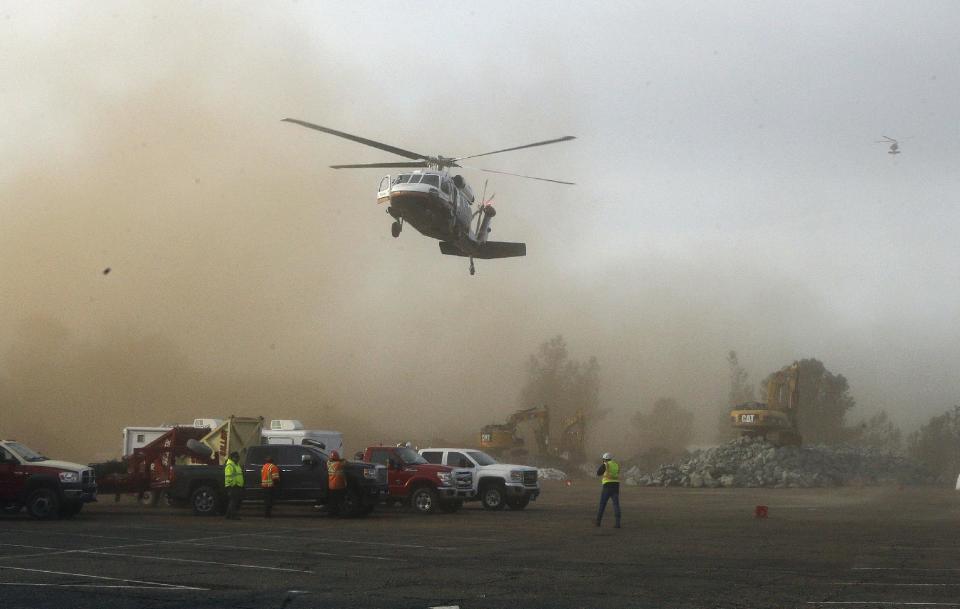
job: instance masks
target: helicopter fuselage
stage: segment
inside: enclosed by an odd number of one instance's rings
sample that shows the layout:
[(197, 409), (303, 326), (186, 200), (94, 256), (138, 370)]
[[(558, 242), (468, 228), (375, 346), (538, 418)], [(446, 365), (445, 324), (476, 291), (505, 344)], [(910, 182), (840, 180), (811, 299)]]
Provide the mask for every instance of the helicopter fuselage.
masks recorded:
[(387, 212), (393, 217), (411, 225), (423, 235), (443, 241), (456, 242), (466, 239), (472, 241), (478, 240), (471, 228), (473, 193), (464, 182), (461, 189), (445, 171), (416, 171), (382, 178), (378, 192), (378, 203), (387, 205)]
[[(474, 274), (473, 258), (488, 259), (526, 256), (525, 243), (491, 242), (486, 239), (491, 230), (490, 224), (497, 211), (487, 202), (476, 200), (472, 191), (460, 175), (452, 177), (444, 170), (427, 171), (415, 171), (382, 178), (378, 192), (378, 203), (388, 205), (386, 211), (396, 220), (393, 233), (396, 238), (399, 234), (403, 223), (408, 223), (425, 236), (440, 240), (441, 254), (471, 258), (470, 269)], [(476, 202), (479, 209), (474, 212), (470, 207)], [(476, 225), (472, 227), (474, 217), (478, 217)]]

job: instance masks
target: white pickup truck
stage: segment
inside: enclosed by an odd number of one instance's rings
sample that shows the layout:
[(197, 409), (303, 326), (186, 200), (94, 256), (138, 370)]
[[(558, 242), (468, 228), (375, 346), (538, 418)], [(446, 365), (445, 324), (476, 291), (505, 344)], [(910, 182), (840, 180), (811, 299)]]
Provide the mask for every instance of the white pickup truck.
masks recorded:
[(474, 471), (473, 482), (476, 499), (480, 499), (485, 509), (500, 510), (506, 505), (515, 510), (522, 510), (540, 494), (537, 469), (529, 466), (499, 463), (493, 458), (482, 451), (464, 448), (425, 448), (418, 451), (430, 463), (470, 469)]

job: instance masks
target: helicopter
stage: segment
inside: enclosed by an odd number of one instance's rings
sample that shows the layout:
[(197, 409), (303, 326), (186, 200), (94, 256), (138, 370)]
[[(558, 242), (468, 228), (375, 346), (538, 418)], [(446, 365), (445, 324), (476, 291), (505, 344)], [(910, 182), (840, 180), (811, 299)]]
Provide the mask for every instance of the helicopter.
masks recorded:
[(876, 141), (875, 143), (889, 144), (890, 148), (888, 154), (896, 155), (902, 153), (899, 149), (899, 143), (896, 139), (883, 135), (883, 140)]
[[(496, 210), (492, 205), (493, 196), (486, 200), (486, 184), (479, 200), (461, 175), (449, 175), (448, 168), (464, 168), (458, 161), (572, 140), (572, 135), (468, 156), (456, 157), (432, 156), (415, 152), (294, 118), (285, 118), (281, 120), (379, 149), (406, 158), (411, 161), (332, 165), (332, 169), (391, 168), (405, 170), (393, 176), (387, 175), (382, 178), (378, 187), (377, 200), (379, 204), (387, 204), (386, 212), (394, 219), (391, 229), (392, 237), (398, 238), (405, 223), (409, 223), (422, 235), (439, 240), (439, 249), (442, 254), (469, 258), (469, 273), (476, 274), (475, 259), (491, 259), (526, 256), (526, 243), (489, 241), (488, 237)], [(575, 183), (496, 170), (475, 168), (481, 171), (567, 185)]]

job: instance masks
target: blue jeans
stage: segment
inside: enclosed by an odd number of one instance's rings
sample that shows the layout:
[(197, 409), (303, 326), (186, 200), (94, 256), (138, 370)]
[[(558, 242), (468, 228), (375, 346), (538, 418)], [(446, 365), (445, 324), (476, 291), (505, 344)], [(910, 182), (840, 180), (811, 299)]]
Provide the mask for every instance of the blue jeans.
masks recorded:
[(608, 500), (612, 499), (616, 524), (620, 525), (621, 513), (619, 501), (619, 483), (602, 484), (602, 490), (599, 507), (596, 520), (598, 524), (601, 522)]

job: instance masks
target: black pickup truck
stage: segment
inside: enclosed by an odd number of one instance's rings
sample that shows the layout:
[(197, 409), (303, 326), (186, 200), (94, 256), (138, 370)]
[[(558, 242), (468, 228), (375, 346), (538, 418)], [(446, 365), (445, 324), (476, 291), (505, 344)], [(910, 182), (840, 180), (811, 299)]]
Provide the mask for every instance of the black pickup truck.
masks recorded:
[[(274, 503), (306, 503), (317, 505), (326, 503), (328, 496), (327, 453), (318, 447), (303, 445), (258, 445), (246, 449), (246, 460), (242, 465), (244, 472), (244, 500), (262, 501), (262, 490), (260, 484), (261, 469), (266, 456), (270, 456), (281, 471)], [(195, 515), (213, 515), (223, 513), (226, 507), (223, 466), (187, 465), (175, 465), (167, 494), (174, 505), (190, 505)], [(346, 462), (344, 468), (348, 486), (338, 512), (345, 516), (364, 516), (370, 513), (378, 502), (388, 494), (387, 470), (383, 466), (360, 462)]]

